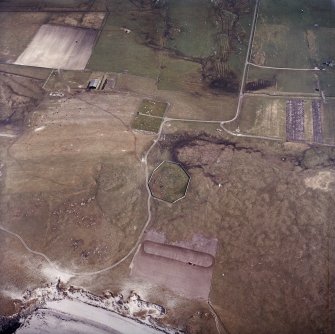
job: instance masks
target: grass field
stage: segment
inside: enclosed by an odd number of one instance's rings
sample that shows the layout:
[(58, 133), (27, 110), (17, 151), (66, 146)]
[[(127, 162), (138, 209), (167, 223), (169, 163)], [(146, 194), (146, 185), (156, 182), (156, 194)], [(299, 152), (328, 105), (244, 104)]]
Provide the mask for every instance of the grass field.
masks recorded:
[(129, 29), (132, 34), (136, 35), (136, 40), (142, 44), (146, 43), (150, 44), (161, 45), (161, 40), (164, 30), (164, 20), (162, 14), (159, 9), (145, 10), (141, 10), (134, 4), (136, 2), (112, 0), (107, 3), (111, 12), (111, 13), (107, 18), (104, 28), (105, 31), (113, 30), (116, 27)]
[(311, 64), (307, 42), (304, 30), (296, 27), (285, 24), (270, 24), (259, 20), (256, 29), (254, 42), (252, 52), (252, 60), (255, 64), (278, 67), (310, 68), (311, 68)]
[(242, 110), (238, 118), (235, 122), (224, 125), (232, 131), (236, 131), (236, 129), (243, 134), (280, 138), (285, 139), (285, 106), (286, 100), (284, 99), (249, 96), (245, 96), (243, 101)]
[(167, 108), (167, 104), (163, 102), (156, 101), (145, 99), (144, 99), (140, 106), (138, 113), (142, 115), (146, 115), (159, 117), (163, 117), (166, 109)]
[(318, 58), (321, 62), (322, 61), (329, 59), (334, 59), (335, 55), (335, 51), (334, 47), (331, 47), (333, 44), (335, 37), (335, 22), (333, 27), (320, 27), (314, 30), (316, 37), (316, 41), (318, 52)]
[(300, 71), (278, 70), (274, 69), (258, 68), (253, 66), (249, 66), (247, 78), (247, 82), (253, 82), (259, 80), (266, 80), (275, 81), (276, 85), (267, 88), (264, 90), (269, 91), (285, 92), (294, 93), (316, 93), (317, 83), (320, 72), (318, 71), (314, 72), (310, 71)]
[(47, 21), (48, 17), (47, 13), (0, 13), (0, 29), (1, 33), (0, 44), (0, 62), (13, 63), (24, 50), (37, 32), (41, 25)]
[[(335, 33), (334, 8), (329, 0), (299, 0), (295, 1), (283, 0), (276, 1), (261, 1), (252, 51), (251, 61), (258, 65), (277, 67), (286, 67), (311, 69), (317, 67), (322, 71), (309, 72), (305, 71), (291, 71), (271, 69), (263, 69), (249, 66), (247, 82), (257, 82), (257, 80), (274, 80), (276, 84), (259, 92), (278, 93), (287, 93), (299, 95), (308, 94), (315, 94), (316, 99), (319, 96), (331, 97), (335, 96), (335, 70), (323, 62), (335, 59), (335, 51), (333, 44)], [(333, 103), (331, 101), (324, 104), (322, 116), (322, 134), (324, 143), (334, 144), (334, 122)], [(313, 136), (313, 117), (311, 100), (305, 98), (304, 107), (304, 140), (311, 142), (316, 139)], [(244, 109), (255, 108), (244, 104), (239, 124), (249, 133), (266, 133), (257, 126), (255, 111), (246, 118)], [(267, 122), (269, 127), (268, 133), (277, 133), (272, 128), (271, 122)]]
[(312, 23), (316, 23), (323, 26), (330, 27), (334, 25), (333, 14), (333, 8), (330, 0), (326, 0), (278, 0), (274, 1), (260, 1), (260, 13), (261, 17), (271, 24), (276, 24), (280, 23), (293, 25), (304, 28)]
[[(172, 34), (173, 38), (168, 40), (167, 47), (175, 50), (187, 56), (196, 57), (206, 57), (212, 54), (216, 47), (216, 34), (218, 33), (218, 29), (215, 23), (215, 17), (213, 9), (209, 1), (197, 0), (185, 0), (181, 1), (177, 0), (169, 0), (167, 7), (167, 16), (173, 28)], [(192, 6), (192, 10), (190, 10), (190, 6)]]
[(136, 115), (132, 124), (132, 127), (137, 130), (147, 131), (150, 132), (158, 133), (160, 126), (162, 122), (162, 119), (158, 118), (154, 118), (149, 116), (141, 115)]
[(158, 85), (158, 89), (191, 92), (189, 91), (201, 90), (202, 85), (201, 76), (201, 65), (197, 63), (181, 59), (173, 58), (165, 56), (162, 63), (162, 68), (159, 79)]
[(322, 127), (323, 125), (323, 131), (324, 143), (334, 145), (335, 143), (335, 101), (333, 100), (328, 100), (326, 104), (323, 104), (323, 122)]
[(312, 100), (305, 99), (304, 102), (304, 139), (309, 142), (313, 142), (313, 126), (312, 107)]
[(27, 66), (17, 66), (13, 64), (0, 64), (0, 71), (4, 73), (14, 74), (20, 76), (26, 76), (38, 79), (45, 80), (46, 80), (49, 75), (51, 71), (50, 69), (42, 68), (38, 68)]
[[(321, 54), (329, 54), (324, 49), (330, 50), (331, 44), (325, 40), (331, 41), (330, 33), (323, 34), (322, 29), (330, 29), (334, 27), (333, 11), (331, 7), (331, 1), (325, 0), (300, 0), (296, 1), (282, 0), (277, 1), (261, 1), (253, 48), (253, 61), (261, 65), (280, 67), (289, 67), (308, 68), (316, 65), (318, 51), (313, 48), (318, 48)], [(313, 44), (313, 33), (316, 34), (315, 47)]]
[(158, 53), (153, 49), (141, 44), (136, 40), (136, 36), (131, 33), (127, 34), (119, 27), (115, 27), (112, 29), (103, 31), (100, 36), (99, 40), (88, 63), (87, 68), (93, 70), (103, 71), (122, 72), (127, 71), (132, 74), (154, 78), (158, 77), (159, 71), (159, 62)]
[[(290, 140), (286, 132), (286, 105), (287, 101), (296, 99), (298, 98), (283, 97), (279, 98), (259, 96), (245, 96), (243, 100), (242, 110), (238, 118), (234, 122), (225, 124), (225, 127), (231, 131), (247, 135), (271, 137), (286, 140)], [(321, 138), (320, 142), (327, 144), (335, 144), (335, 100), (330, 100), (321, 106)], [(301, 140), (311, 143), (315, 141), (313, 126), (315, 126), (313, 119), (312, 108), (312, 100), (317, 101), (319, 98), (303, 98), (302, 103), (304, 112), (303, 117), (303, 127)]]
[(323, 71), (320, 76), (320, 86), (323, 91), (324, 91), (325, 95), (331, 97), (335, 97), (335, 70), (331, 70), (333, 71)]
[[(249, 33), (252, 14), (249, 7), (242, 9), (236, 4), (224, 12), (231, 23), (226, 26), (219, 23), (215, 7), (211, 2), (206, 0), (166, 1), (158, 8), (145, 9), (141, 8), (139, 2), (123, 2), (112, 0), (108, 2), (109, 14), (87, 67), (92, 70), (122, 72), (157, 79), (158, 89), (197, 93), (205, 87), (209, 88), (213, 79), (233, 73), (232, 77), (236, 77), (236, 87), (241, 77)], [(223, 52), (226, 58), (223, 73), (217, 67), (219, 56)], [(241, 11), (239, 16), (232, 12), (239, 10)]]
[(157, 133), (158, 132), (163, 119), (163, 118), (167, 105), (166, 103), (145, 99), (144, 99), (141, 104), (135, 117), (132, 123), (132, 126), (134, 129), (146, 131), (153, 132)]
[[(150, 44), (159, 45), (163, 30), (163, 25), (164, 21), (158, 10), (140, 11), (131, 1), (117, 1), (113, 0), (108, 2), (108, 7), (111, 12), (107, 19), (92, 56), (87, 66), (89, 69), (107, 71), (120, 72), (127, 71), (132, 74), (144, 76), (152, 78), (156, 78), (159, 73), (159, 60), (158, 53), (155, 49), (148, 46)], [(124, 29), (128, 29), (128, 34)]]

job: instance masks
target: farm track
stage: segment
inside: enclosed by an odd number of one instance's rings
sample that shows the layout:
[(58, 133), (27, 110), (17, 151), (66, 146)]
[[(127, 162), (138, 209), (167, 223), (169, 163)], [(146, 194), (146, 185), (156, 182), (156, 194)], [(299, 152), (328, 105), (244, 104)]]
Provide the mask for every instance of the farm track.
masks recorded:
[(270, 66), (258, 65), (248, 61), (248, 65), (249, 65), (260, 68), (267, 69), (283, 70), (296, 71), (320, 71), (320, 69), (318, 68), (310, 69), (312, 68), (298, 68), (280, 67), (274, 67)]
[[(133, 254), (139, 245), (145, 231), (151, 220), (151, 202), (152, 196), (148, 184), (150, 175), (147, 161), (149, 155), (159, 140), (161, 136), (165, 123), (170, 122), (187, 122), (207, 124), (217, 124), (226, 132), (231, 135), (239, 137), (253, 138), (271, 140), (281, 140), (276, 138), (246, 135), (239, 133), (237, 134), (230, 131), (223, 126), (224, 124), (232, 122), (237, 119), (240, 112), (241, 104), (243, 96), (243, 88), (246, 77), (246, 73), (252, 45), (260, 0), (257, 0), (255, 5), (253, 18), (248, 46), (244, 68), (237, 109), (235, 116), (231, 120), (225, 121), (209, 121), (193, 119), (164, 117), (163, 121), (160, 126), (157, 136), (142, 159), (142, 161), (145, 165), (146, 188), (148, 193), (147, 206), (148, 214), (146, 222), (136, 242), (129, 252), (123, 257), (112, 265), (92, 272), (77, 272), (65, 271), (61, 269), (45, 254), (32, 250), (20, 235), (9, 230), (0, 224), (0, 230), (9, 234), (19, 240), (27, 251), (31, 253), (42, 257), (55, 269), (61, 274), (64, 274), (74, 276), (92, 276), (111, 270), (119, 265), (129, 258), (129, 256)], [(170, 108), (169, 104), (168, 108)]]
[(34, 80), (44, 81), (46, 79), (43, 79), (36, 77), (20, 74), (19, 74), (12, 72), (8, 71), (0, 70), (0, 73), (6, 75), (10, 76), (14, 76), (26, 78)]

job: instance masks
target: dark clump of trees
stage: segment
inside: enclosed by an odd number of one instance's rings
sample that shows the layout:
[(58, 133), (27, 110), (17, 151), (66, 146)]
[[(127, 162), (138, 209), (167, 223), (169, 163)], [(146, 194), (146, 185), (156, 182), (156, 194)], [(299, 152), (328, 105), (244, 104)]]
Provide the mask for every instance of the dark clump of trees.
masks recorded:
[(255, 81), (247, 82), (245, 86), (245, 89), (248, 91), (255, 91), (268, 88), (274, 86), (276, 82), (276, 80), (275, 78), (271, 80), (267, 80), (259, 79)]
[(0, 333), (7, 334), (11, 334), (16, 332), (16, 331), (21, 325), (20, 321), (19, 316), (15, 316), (11, 317), (0, 316)]
[(238, 91), (238, 87), (239, 87), (238, 83), (236, 80), (232, 80), (228, 78), (222, 78), (218, 79), (214, 79), (210, 84), (210, 88), (225, 91), (230, 93), (234, 93)]
[(144, 9), (151, 9), (155, 8), (164, 3), (164, 1), (162, 0), (131, 0), (133, 3), (137, 5), (137, 7)]
[(240, 48), (241, 40), (245, 33), (239, 24), (240, 15), (250, 12), (251, 6), (250, 0), (211, 0), (215, 14), (214, 20), (218, 28), (218, 32), (216, 37), (217, 45), (215, 52), (209, 57), (202, 60), (202, 75), (204, 79), (212, 89), (216, 89), (230, 93), (236, 93), (239, 88), (239, 82), (236, 74), (232, 68), (230, 58), (234, 55), (237, 48)]

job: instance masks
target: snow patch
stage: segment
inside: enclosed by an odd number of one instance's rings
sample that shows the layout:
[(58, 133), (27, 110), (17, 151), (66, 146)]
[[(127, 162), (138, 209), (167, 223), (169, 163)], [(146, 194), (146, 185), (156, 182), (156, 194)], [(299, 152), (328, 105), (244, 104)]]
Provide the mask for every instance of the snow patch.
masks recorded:
[(1, 293), (2, 295), (10, 298), (14, 300), (17, 299), (19, 299), (18, 300), (22, 298), (22, 291), (20, 291), (15, 288), (11, 288), (9, 289), (1, 289)]
[(64, 272), (54, 267), (48, 266), (44, 266), (42, 270), (41, 271), (44, 276), (48, 278), (49, 281), (54, 282), (58, 281), (59, 279), (63, 282), (66, 283), (74, 276), (69, 273)]
[[(149, 333), (156, 334), (162, 332), (170, 334), (184, 333), (181, 330), (164, 327), (159, 324), (158, 320), (164, 317), (166, 312), (162, 306), (142, 300), (139, 295), (133, 292), (128, 298), (124, 298), (122, 294), (115, 295), (108, 291), (102, 296), (94, 295), (80, 288), (76, 288), (72, 286), (65, 288), (59, 280), (58, 283), (26, 292), (23, 297), (24, 304), (31, 308), (32, 300), (38, 309), (32, 313), (23, 321), (23, 325), (17, 333), (64, 333), (60, 330), (66, 321), (70, 325), (68, 333), (114, 333), (118, 334), (122, 333), (126, 334), (130, 333), (143, 334)], [(57, 321), (62, 325), (54, 325)], [(75, 326), (76, 322), (79, 327)]]
[(331, 191), (333, 187), (331, 187), (335, 185), (335, 172), (333, 171), (321, 171), (316, 174), (316, 175), (309, 177), (305, 178), (305, 185), (310, 188), (325, 191)]
[(35, 127), (34, 132), (38, 132), (44, 130), (45, 128), (45, 126), (41, 126), (36, 128)]

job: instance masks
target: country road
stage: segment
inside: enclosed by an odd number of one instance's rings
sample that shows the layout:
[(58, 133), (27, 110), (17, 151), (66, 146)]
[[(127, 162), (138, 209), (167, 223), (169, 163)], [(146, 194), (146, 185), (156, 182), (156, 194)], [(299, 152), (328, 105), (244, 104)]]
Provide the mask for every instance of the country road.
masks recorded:
[[(110, 270), (118, 266), (131, 256), (137, 249), (144, 233), (151, 220), (151, 202), (152, 196), (148, 184), (149, 179), (148, 156), (159, 140), (161, 136), (165, 123), (170, 122), (191, 122), (207, 124), (217, 124), (227, 133), (234, 136), (272, 140), (278, 140), (277, 138), (261, 137), (234, 133), (228, 130), (224, 126), (224, 124), (234, 121), (238, 116), (240, 112), (242, 97), (243, 99), (243, 88), (246, 77), (246, 73), (254, 35), (259, 5), (259, 0), (257, 0), (255, 5), (248, 46), (245, 62), (237, 109), (235, 115), (231, 120), (225, 121), (208, 121), (193, 119), (173, 118), (165, 117), (161, 124), (156, 138), (142, 159), (142, 162), (145, 166), (145, 171), (146, 187), (148, 196), (147, 201), (147, 219), (138, 237), (136, 242), (126, 255), (110, 266), (95, 271), (87, 272), (73, 272), (64, 270), (60, 268), (45, 254), (31, 249), (26, 243), (20, 235), (9, 230), (0, 224), (0, 230), (11, 235), (19, 240), (27, 251), (35, 255), (40, 256), (46, 260), (58, 273), (73, 276), (93, 276)], [(172, 107), (169, 104), (168, 108)]]
[(282, 70), (299, 71), (320, 71), (320, 69), (318, 68), (310, 69), (312, 68), (298, 68), (280, 67), (274, 67), (270, 66), (258, 65), (248, 61), (247, 63), (252, 66), (260, 68), (269, 69)]

